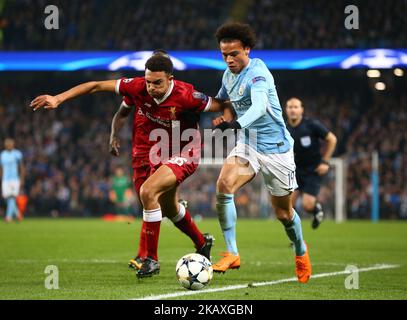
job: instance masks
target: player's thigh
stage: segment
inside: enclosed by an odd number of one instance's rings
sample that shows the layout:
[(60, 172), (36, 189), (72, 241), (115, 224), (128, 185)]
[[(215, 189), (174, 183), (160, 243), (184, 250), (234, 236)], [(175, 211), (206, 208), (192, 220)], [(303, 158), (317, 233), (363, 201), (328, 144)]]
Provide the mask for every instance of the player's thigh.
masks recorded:
[(148, 178), (142, 185), (140, 191), (140, 195), (142, 199), (145, 197), (153, 197), (158, 199), (162, 194), (176, 187), (177, 183), (177, 178), (174, 173), (168, 166), (162, 165), (155, 172), (151, 174)]
[(149, 159), (145, 157), (133, 157), (132, 161), (133, 173), (133, 182), (134, 188), (138, 197), (139, 197), (141, 187), (143, 184), (148, 178), (150, 176), (151, 170)]
[(255, 177), (256, 173), (250, 164), (248, 160), (238, 157), (231, 157), (227, 159), (222, 167), (219, 177), (217, 181), (217, 192), (226, 193), (234, 193), (243, 186), (250, 181)]
[(175, 187), (163, 193), (159, 198), (159, 202), (163, 216), (170, 218), (170, 219), (174, 217), (178, 214), (179, 208), (177, 192), (178, 187)]

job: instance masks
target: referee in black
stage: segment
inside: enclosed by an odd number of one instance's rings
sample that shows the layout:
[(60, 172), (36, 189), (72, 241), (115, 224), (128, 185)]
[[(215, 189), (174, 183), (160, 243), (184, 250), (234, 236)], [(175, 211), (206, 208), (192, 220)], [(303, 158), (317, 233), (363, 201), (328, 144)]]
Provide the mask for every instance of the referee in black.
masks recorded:
[[(323, 219), (324, 214), (321, 205), (317, 200), (317, 197), (320, 189), (322, 178), (329, 170), (329, 161), (336, 147), (337, 139), (335, 135), (331, 132), (318, 120), (304, 117), (304, 108), (300, 99), (296, 98), (291, 98), (286, 102), (287, 128), (294, 140), (294, 149), (296, 168), (296, 175), (298, 186), (299, 186), (293, 197), (293, 203), (294, 205), (300, 192), (302, 195), (302, 205), (305, 211), (313, 215), (312, 228), (317, 229)], [(321, 155), (320, 146), (321, 140), (326, 140), (326, 146), (325, 152)]]

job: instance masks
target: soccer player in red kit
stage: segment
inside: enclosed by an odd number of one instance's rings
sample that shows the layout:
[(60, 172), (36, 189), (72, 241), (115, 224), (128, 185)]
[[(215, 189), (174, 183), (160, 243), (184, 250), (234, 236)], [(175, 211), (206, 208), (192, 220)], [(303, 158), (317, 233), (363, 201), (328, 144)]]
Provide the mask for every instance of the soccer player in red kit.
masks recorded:
[(122, 126), (124, 119), (130, 112), (130, 108), (135, 107), (133, 127), (133, 153), (134, 185), (143, 206), (143, 225), (140, 238), (138, 258), (143, 261), (137, 273), (137, 277), (144, 277), (159, 273), (160, 268), (157, 253), (160, 224), (163, 215), (172, 220), (177, 227), (191, 238), (198, 252), (209, 258), (213, 239), (212, 235), (203, 235), (192, 220), (188, 210), (177, 201), (177, 187), (196, 170), (199, 162), (201, 144), (198, 126), (198, 113), (209, 111), (217, 112), (223, 110), (223, 103), (195, 90), (192, 85), (173, 79), (173, 64), (166, 54), (155, 54), (146, 62), (145, 77), (92, 82), (82, 84), (55, 96), (43, 95), (36, 98), (30, 104), (34, 111), (41, 108), (54, 109), (65, 101), (81, 95), (103, 91), (115, 92), (123, 96), (123, 102), (112, 123), (111, 153), (118, 155), (119, 142), (116, 133)]

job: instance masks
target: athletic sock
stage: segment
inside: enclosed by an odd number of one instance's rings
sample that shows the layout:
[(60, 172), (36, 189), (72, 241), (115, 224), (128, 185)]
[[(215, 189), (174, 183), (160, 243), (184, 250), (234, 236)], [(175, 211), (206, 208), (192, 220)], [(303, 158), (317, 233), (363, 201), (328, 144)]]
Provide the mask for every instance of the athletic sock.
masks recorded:
[(188, 210), (181, 204), (179, 204), (179, 211), (177, 215), (171, 219), (175, 226), (184, 233), (189, 236), (194, 243), (196, 249), (202, 248), (205, 244), (205, 239), (193, 220)]
[(235, 255), (238, 255), (238, 252), (236, 240), (236, 226), (237, 214), (235, 205), (234, 200), (234, 194), (229, 194), (217, 193), (217, 202), (216, 206), (218, 215), (219, 222), (223, 233), (224, 239), (226, 243), (227, 251)]
[(137, 256), (143, 259), (147, 257), (147, 244), (146, 227), (146, 223), (143, 219), (142, 226), (140, 233), (139, 247)]
[(158, 243), (160, 230), (160, 226), (162, 218), (161, 208), (150, 210), (143, 210), (143, 219), (145, 223), (146, 247), (147, 245), (147, 256), (157, 261), (158, 261)]
[(6, 214), (6, 218), (11, 220), (16, 212), (17, 215), (17, 209), (16, 202), (15, 198), (11, 197), (7, 199), (7, 205)]
[(295, 252), (297, 256), (302, 256), (304, 255), (306, 251), (306, 247), (305, 243), (303, 239), (302, 232), (301, 220), (299, 216), (295, 210), (293, 208), (293, 212), (294, 214), (292, 220), (288, 222), (284, 223), (286, 233), (291, 241), (293, 242), (295, 250)]

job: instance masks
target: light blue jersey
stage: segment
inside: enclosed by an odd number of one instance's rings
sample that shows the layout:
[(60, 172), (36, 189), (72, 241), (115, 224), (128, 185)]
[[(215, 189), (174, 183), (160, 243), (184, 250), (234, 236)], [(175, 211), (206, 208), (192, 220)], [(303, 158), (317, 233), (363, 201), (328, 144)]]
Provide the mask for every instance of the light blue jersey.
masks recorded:
[(0, 157), (0, 164), (2, 168), (2, 181), (8, 181), (19, 180), (19, 172), (18, 168), (20, 163), (22, 160), (22, 153), (18, 150), (14, 149), (12, 150), (5, 150), (1, 152)]
[[(238, 117), (238, 121), (242, 128), (247, 130), (241, 130), (240, 134), (238, 138), (238, 143), (248, 144), (260, 153), (284, 153), (289, 151), (293, 146), (294, 142), (286, 127), (274, 82), (274, 79), (267, 67), (262, 60), (256, 58), (249, 60), (249, 65), (238, 74), (233, 74), (228, 68), (224, 73), (222, 81), (222, 86), (216, 98), (224, 100), (230, 100)], [(256, 138), (252, 140), (252, 134), (248, 133), (252, 130), (257, 133)]]

